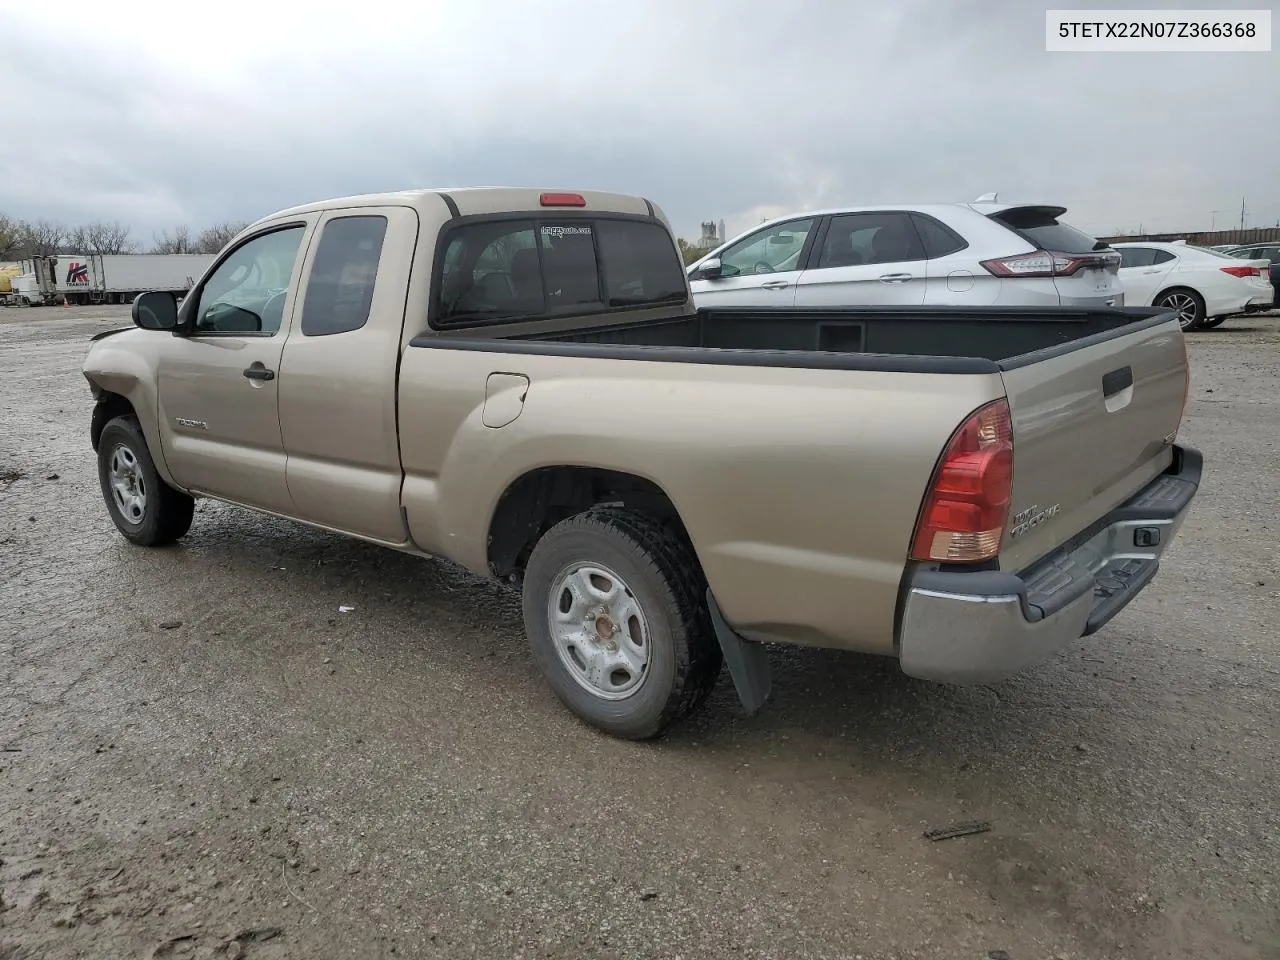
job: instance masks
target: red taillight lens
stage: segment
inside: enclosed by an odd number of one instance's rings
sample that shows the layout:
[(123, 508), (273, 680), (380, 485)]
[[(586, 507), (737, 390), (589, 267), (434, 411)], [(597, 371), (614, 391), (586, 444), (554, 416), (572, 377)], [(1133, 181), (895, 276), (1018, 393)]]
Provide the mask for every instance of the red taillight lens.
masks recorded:
[(1226, 273), (1239, 278), (1246, 278), (1255, 277), (1261, 275), (1261, 271), (1258, 267), (1250, 266), (1230, 266), (1220, 268), (1222, 272)]
[(1119, 268), (1119, 254), (1113, 251), (1094, 254), (1071, 254), (1049, 251), (1037, 251), (1015, 256), (982, 261), (982, 266), (995, 276), (1004, 277), (1069, 277), (1084, 267), (1103, 268)]
[(919, 561), (974, 562), (989, 560), (999, 553), (1011, 499), (1013, 471), (1013, 446), (1010, 410), (1007, 399), (1000, 399), (979, 409), (953, 434), (934, 473), (913, 538), (911, 559)]
[(584, 197), (578, 194), (566, 193), (543, 193), (540, 197), (540, 204), (544, 207), (586, 207), (586, 201)]
[(1188, 348), (1185, 335), (1182, 335), (1182, 341), (1184, 360), (1184, 393), (1180, 415), (1177, 429), (1175, 433), (1180, 431), (1185, 415), (1189, 399), (1191, 384), (1191, 371)]

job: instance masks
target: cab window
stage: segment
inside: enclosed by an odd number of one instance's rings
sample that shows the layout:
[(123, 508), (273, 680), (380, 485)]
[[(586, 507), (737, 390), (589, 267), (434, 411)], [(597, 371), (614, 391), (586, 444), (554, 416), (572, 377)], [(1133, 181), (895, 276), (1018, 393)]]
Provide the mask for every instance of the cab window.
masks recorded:
[(280, 328), (286, 296), (305, 227), (300, 225), (274, 231), (254, 237), (233, 251), (214, 271), (202, 288), (196, 315), (195, 332), (199, 334), (215, 333), (273, 336)]

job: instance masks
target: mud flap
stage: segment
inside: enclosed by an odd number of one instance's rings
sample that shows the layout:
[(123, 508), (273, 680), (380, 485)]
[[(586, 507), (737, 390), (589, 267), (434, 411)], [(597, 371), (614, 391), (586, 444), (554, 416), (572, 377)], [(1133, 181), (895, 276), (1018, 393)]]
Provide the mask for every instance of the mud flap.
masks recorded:
[(771, 694), (771, 674), (766, 650), (763, 645), (743, 638), (732, 629), (724, 618), (712, 593), (708, 590), (706, 596), (709, 610), (715, 632), (736, 690), (743, 707), (749, 715), (757, 714)]

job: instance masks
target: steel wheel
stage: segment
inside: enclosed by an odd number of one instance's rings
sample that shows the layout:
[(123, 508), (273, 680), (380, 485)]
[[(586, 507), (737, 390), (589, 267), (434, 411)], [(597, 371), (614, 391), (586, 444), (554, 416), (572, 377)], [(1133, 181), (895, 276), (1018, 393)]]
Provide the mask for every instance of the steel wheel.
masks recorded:
[(1204, 310), (1203, 302), (1193, 291), (1180, 289), (1163, 294), (1156, 302), (1156, 306), (1174, 311), (1177, 315), (1180, 326), (1184, 331), (1194, 329), (1200, 326), (1203, 320)]
[(122, 518), (127, 522), (136, 525), (141, 523), (146, 516), (147, 496), (146, 480), (136, 456), (130, 448), (121, 442), (113, 448), (110, 454), (109, 464), (111, 493)]
[(648, 623), (633, 591), (616, 572), (599, 564), (575, 564), (564, 569), (553, 581), (548, 597), (548, 624), (557, 654), (568, 672), (578, 684), (594, 696), (611, 701), (621, 700), (636, 694), (647, 676), (651, 646)]

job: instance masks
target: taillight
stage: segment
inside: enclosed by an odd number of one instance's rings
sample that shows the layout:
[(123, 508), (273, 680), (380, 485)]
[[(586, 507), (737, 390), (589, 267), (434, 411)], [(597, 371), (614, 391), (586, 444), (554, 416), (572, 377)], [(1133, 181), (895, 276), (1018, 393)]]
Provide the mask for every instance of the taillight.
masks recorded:
[(1006, 399), (1000, 399), (984, 406), (971, 415), (951, 437), (934, 472), (915, 531), (911, 553), (912, 560), (961, 563), (985, 561), (998, 556), (1010, 506), (1013, 474), (1013, 444), (1010, 408)]
[(1189, 400), (1191, 385), (1191, 368), (1186, 338), (1183, 334), (1181, 337), (1183, 350), (1184, 364), (1184, 392), (1178, 425), (1175, 431), (1175, 434), (1180, 431), (1185, 415)]
[(1226, 273), (1239, 278), (1247, 278), (1261, 276), (1263, 271), (1259, 268), (1254, 266), (1228, 266), (1220, 268), (1222, 272)]
[(1083, 268), (1090, 267), (1107, 269), (1118, 268), (1120, 260), (1119, 254), (1113, 251), (1093, 254), (1071, 254), (1049, 251), (1036, 251), (1015, 256), (985, 260), (980, 263), (992, 274), (1001, 277), (1062, 277), (1071, 276)]
[(540, 204), (544, 207), (586, 207), (586, 201), (584, 197), (579, 194), (565, 193), (541, 193), (540, 198)]

